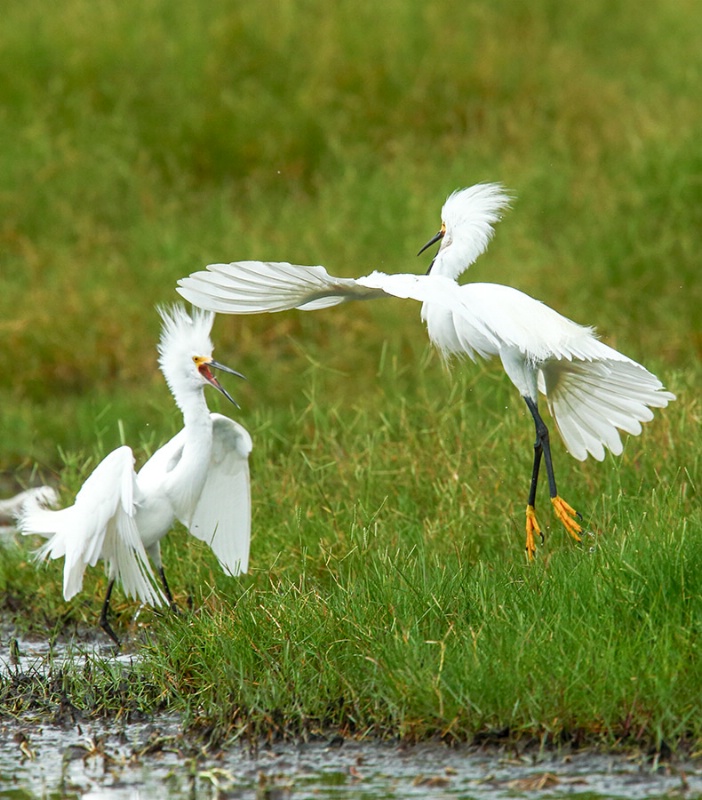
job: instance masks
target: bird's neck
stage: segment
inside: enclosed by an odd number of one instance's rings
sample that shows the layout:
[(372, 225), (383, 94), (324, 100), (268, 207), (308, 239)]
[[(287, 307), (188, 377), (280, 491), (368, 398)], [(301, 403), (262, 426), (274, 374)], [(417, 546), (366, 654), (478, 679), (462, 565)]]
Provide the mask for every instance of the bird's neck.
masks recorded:
[(203, 390), (199, 390), (178, 398), (177, 402), (183, 414), (184, 425), (183, 434), (184, 438), (182, 454), (178, 464), (171, 476), (172, 500), (177, 517), (185, 522), (192, 512), (201, 493), (209, 468), (213, 436), (213, 423), (205, 400)]
[(212, 421), (203, 390), (191, 391), (184, 399), (177, 401), (183, 415), (184, 424), (185, 446), (186, 450), (206, 453), (208, 461), (212, 438)]
[(446, 247), (440, 249), (431, 266), (430, 274), (434, 276), (441, 276), (446, 277), (452, 280), (457, 280), (463, 271), (467, 269), (470, 264), (470, 255), (466, 248), (462, 248), (459, 242), (454, 241)]

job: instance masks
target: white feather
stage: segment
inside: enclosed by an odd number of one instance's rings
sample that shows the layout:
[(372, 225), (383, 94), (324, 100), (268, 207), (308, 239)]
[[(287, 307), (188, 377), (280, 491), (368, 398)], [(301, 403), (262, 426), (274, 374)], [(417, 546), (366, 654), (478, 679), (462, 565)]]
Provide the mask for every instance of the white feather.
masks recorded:
[(227, 574), (235, 576), (248, 570), (251, 519), (250, 484), (248, 457), (253, 446), (249, 433), (238, 423), (221, 415), (213, 414), (213, 446), (207, 478), (199, 499), (190, 520), (184, 522), (194, 536), (209, 544)]
[(139, 497), (133, 466), (133, 455), (130, 448), (123, 446), (109, 454), (90, 475), (77, 495), (73, 506), (56, 511), (43, 508), (35, 503), (27, 506), (19, 519), (21, 533), (36, 533), (50, 538), (36, 553), (38, 560), (65, 558), (64, 575), (64, 597), (69, 600), (82, 589), (84, 571), (88, 565), (94, 566), (100, 558), (104, 559), (110, 576), (119, 576), (128, 595), (159, 606), (163, 599), (160, 591), (152, 585), (154, 577), (135, 523), (135, 493)]

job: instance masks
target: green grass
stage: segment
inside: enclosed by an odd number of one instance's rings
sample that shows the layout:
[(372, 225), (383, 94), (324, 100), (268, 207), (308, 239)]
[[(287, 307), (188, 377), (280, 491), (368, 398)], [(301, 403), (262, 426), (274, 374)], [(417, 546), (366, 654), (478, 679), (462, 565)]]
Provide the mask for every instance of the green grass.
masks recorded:
[[(217, 320), (217, 357), (250, 377), (236, 388), (241, 420), (254, 435), (252, 571), (239, 581), (225, 578), (208, 551), (179, 530), (167, 540), (163, 557), (181, 604), (191, 594), (196, 612), (177, 620), (142, 612), (133, 641), (149, 636), (137, 700), (182, 710), (190, 723), (225, 733), (236, 729), (295, 731), (331, 726), (356, 732), (465, 738), (499, 730), (556, 741), (567, 736), (654, 744), (699, 741), (698, 628), (700, 616), (700, 356), (699, 232), (702, 221), (698, 32), (702, 10), (693, 2), (595, 2), (567, 8), (548, 0), (526, 3), (298, 3), (113, 3), (68, 0), (59, 8), (11, 1), (0, 34), (0, 483), (6, 493), (43, 478), (55, 482), (67, 503), (102, 456), (125, 440), (141, 462), (181, 424), (155, 362), (159, 323), (154, 304), (175, 300), (175, 280), (211, 261), (257, 257), (325, 265), (336, 274), (427, 269), (414, 253), (438, 227), (440, 206), (448, 191), (482, 180), (501, 180), (516, 198), (469, 279), (505, 282), (533, 294), (579, 322), (595, 324), (607, 341), (654, 370), (680, 398), (625, 447), (622, 458), (579, 464), (556, 445), (558, 485), (596, 535), (579, 548), (555, 525), (543, 490), (539, 507), (548, 538), (534, 566), (523, 561), (523, 522), (533, 431), (524, 406), (496, 364), (455, 364), (447, 372), (430, 349), (413, 303), (360, 304), (322, 312)], [(93, 570), (79, 599), (62, 603), (60, 563), (36, 571), (25, 541), (6, 547), (0, 567), (4, 607), (17, 624), (52, 637), (95, 622), (105, 579)], [(126, 702), (107, 669), (104, 709)], [(135, 607), (115, 596), (120, 628), (129, 627)]]
[[(195, 723), (222, 733), (240, 729), (292, 733), (336, 727), (355, 733), (463, 739), (498, 731), (555, 742), (565, 739), (658, 745), (699, 739), (700, 680), (694, 667), (700, 644), (702, 526), (695, 486), (677, 465), (699, 466), (698, 445), (684, 441), (691, 411), (680, 404), (640, 442), (630, 441), (623, 459), (574, 467), (561, 451), (557, 460), (564, 493), (584, 511), (590, 535), (579, 548), (553, 524), (536, 565), (527, 565), (523, 553), (523, 505), (529, 466), (530, 422), (516, 414), (500, 424), (467, 403), (439, 408), (432, 394), (421, 395), (389, 421), (359, 409), (341, 432), (335, 411), (312, 411), (317, 437), (295, 438), (273, 473), (259, 474), (259, 486), (276, 486), (272, 503), (258, 502), (253, 548), (266, 565), (241, 582), (226, 581), (213, 566), (204, 578), (204, 604), (199, 614), (167, 622), (149, 656), (149, 669), (171, 688), (173, 701)], [(459, 394), (467, 393), (470, 381), (458, 378)], [(503, 387), (493, 386), (497, 404)], [(676, 445), (666, 444), (674, 431)]]
[[(702, 522), (695, 475), (699, 475), (698, 408), (686, 395), (628, 445), (622, 458), (577, 465), (556, 445), (557, 468), (563, 494), (583, 511), (589, 534), (578, 547), (552, 519), (544, 486), (539, 501), (547, 538), (533, 566), (524, 559), (523, 513), (531, 458), (531, 421), (511, 401), (510, 387), (497, 369), (484, 372), (477, 386), (470, 368), (447, 375), (435, 359), (424, 357), (424, 369), (405, 392), (406, 370), (384, 363), (376, 386), (343, 407), (324, 404), (326, 373), (312, 368), (304, 410), (279, 421), (267, 410), (255, 414), (253, 569), (239, 581), (224, 576), (210, 553), (180, 530), (167, 539), (163, 555), (171, 584), (182, 607), (192, 598), (194, 610), (178, 618), (142, 612), (132, 625), (135, 605), (117, 601), (118, 624), (143, 658), (132, 704), (140, 708), (149, 702), (184, 713), (187, 725), (219, 738), (238, 732), (295, 734), (338, 728), (347, 733), (464, 740), (486, 735), (651, 746), (698, 743), (700, 679), (695, 666), (700, 647)], [(60, 604), (61, 563), (44, 568), (38, 589), (35, 568), (18, 548), (8, 552), (3, 589), (32, 595), (34, 633), (46, 626), (51, 635), (95, 624), (106, 582), (93, 570), (79, 601)], [(123, 710), (126, 700), (114, 670), (99, 669), (89, 697), (93, 710)], [(85, 463), (68, 463), (63, 471), (70, 493), (90, 467)], [(80, 708), (86, 687), (73, 680), (71, 699)], [(468, 400), (478, 393), (492, 411)]]

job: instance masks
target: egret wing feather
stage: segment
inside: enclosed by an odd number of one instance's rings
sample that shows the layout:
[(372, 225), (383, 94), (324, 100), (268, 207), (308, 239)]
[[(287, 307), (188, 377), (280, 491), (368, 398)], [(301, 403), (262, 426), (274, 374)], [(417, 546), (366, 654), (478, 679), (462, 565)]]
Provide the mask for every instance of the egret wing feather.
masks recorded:
[(456, 282), (441, 275), (387, 274), (377, 271), (357, 279), (333, 277), (322, 266), (301, 266), (283, 262), (267, 262), (245, 261), (226, 264), (211, 264), (206, 269), (179, 280), (178, 292), (197, 306), (224, 313), (245, 314), (282, 311), (295, 308), (308, 311), (324, 308), (353, 300), (365, 300), (386, 297), (394, 297), (432, 303), (460, 313), (462, 303), (456, 295)]
[(185, 299), (197, 306), (222, 313), (247, 314), (282, 311), (291, 309), (312, 310), (328, 307), (354, 299), (365, 299), (384, 295), (383, 291), (363, 286), (353, 279), (332, 277), (322, 266), (300, 266), (282, 262), (241, 261), (228, 264), (210, 264), (206, 269), (179, 280), (177, 290)]
[(49, 539), (37, 552), (37, 558), (41, 560), (64, 557), (64, 598), (69, 601), (81, 589), (85, 567), (94, 566), (101, 557), (105, 560), (110, 578), (120, 578), (127, 594), (158, 606), (162, 600), (153, 583), (154, 577), (134, 520), (136, 504), (140, 499), (134, 471), (134, 458), (130, 447), (123, 446), (110, 453), (96, 468), (83, 485), (72, 506), (56, 511), (43, 508), (36, 504), (27, 507), (19, 520), (20, 532), (26, 535), (39, 534)]
[(454, 290), (460, 298), (462, 305), (461, 313), (454, 318), (454, 322), (463, 342), (470, 347), (472, 335), (479, 341), (488, 341), (494, 347), (488, 354), (495, 355), (504, 347), (516, 348), (528, 359), (535, 362), (551, 358), (562, 358), (585, 357), (592, 343), (597, 341), (591, 328), (573, 322), (543, 303), (512, 287), (489, 283), (469, 283), (459, 287), (454, 284)]
[[(600, 341), (592, 328), (580, 325), (564, 317), (546, 305), (513, 288), (494, 284), (474, 283), (460, 287), (458, 293), (463, 303), (462, 313), (451, 315), (450, 322), (441, 314), (438, 322), (430, 316), (428, 322), (431, 336), (432, 325), (442, 325), (436, 344), (444, 342), (463, 353), (485, 355), (501, 354), (511, 349), (519, 352), (527, 370), (538, 369), (538, 389), (546, 396), (548, 406), (567, 449), (576, 459), (585, 460), (588, 454), (601, 461), (607, 449), (619, 456), (623, 448), (619, 430), (635, 435), (641, 433), (641, 424), (654, 418), (651, 408), (664, 408), (675, 396), (665, 390), (659, 379), (638, 363)], [(517, 385), (523, 394), (529, 395), (528, 386)]]
[(252, 449), (252, 441), (250, 435), (241, 425), (225, 416), (213, 413), (213, 442), (210, 463), (205, 484), (191, 518), (186, 524), (191, 534), (210, 545), (225, 572), (233, 577), (248, 570), (251, 519), (250, 485), (248, 457)]
[(141, 488), (146, 494), (155, 492), (162, 483), (164, 476), (173, 471), (181, 459), (186, 438), (185, 428), (181, 430), (155, 452), (151, 456), (140, 469), (138, 475), (138, 481)]
[(641, 423), (650, 421), (653, 417), (652, 408), (662, 408), (675, 399), (675, 394), (665, 391), (659, 379), (639, 364), (597, 341), (603, 349), (601, 353), (610, 357), (597, 360), (548, 361), (541, 366), (540, 389), (546, 396), (548, 406), (568, 451), (578, 460), (586, 460), (588, 453), (598, 460), (604, 459), (603, 445), (618, 456), (623, 450), (618, 429), (637, 436), (641, 431)]

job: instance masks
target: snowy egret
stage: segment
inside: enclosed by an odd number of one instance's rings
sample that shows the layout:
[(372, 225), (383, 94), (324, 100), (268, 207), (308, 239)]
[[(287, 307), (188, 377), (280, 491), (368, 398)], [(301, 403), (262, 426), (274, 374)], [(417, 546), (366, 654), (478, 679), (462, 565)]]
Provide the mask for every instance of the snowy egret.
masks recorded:
[[(119, 646), (119, 640), (108, 621), (109, 602), (116, 579), (128, 595), (157, 607), (165, 601), (176, 610), (163, 568), (159, 544), (177, 518), (195, 536), (210, 545), (226, 574), (234, 576), (248, 569), (250, 530), (250, 502), (248, 456), (252, 448), (251, 436), (240, 424), (222, 415), (209, 412), (204, 395), (204, 386), (211, 385), (236, 404), (211, 371), (215, 368), (243, 378), (239, 373), (213, 360), (210, 333), (215, 316), (210, 312), (197, 311), (191, 316), (180, 305), (169, 309), (158, 309), (164, 323), (158, 348), (160, 368), (183, 416), (184, 428), (149, 458), (137, 474), (134, 470), (134, 456), (128, 445), (117, 448), (98, 465), (77, 494), (74, 505), (54, 512), (36, 502), (25, 508), (18, 521), (21, 534), (39, 534), (49, 539), (37, 552), (38, 560), (65, 557), (63, 589), (65, 600), (70, 600), (82, 587), (85, 568), (103, 558), (109, 582), (100, 617), (100, 625)], [(147, 554), (160, 574), (163, 592), (157, 587)]]
[(551, 501), (556, 515), (576, 542), (580, 540), (579, 514), (559, 496), (555, 479), (548, 430), (538, 410), (538, 394), (542, 392), (567, 450), (578, 460), (585, 460), (589, 454), (601, 462), (606, 448), (616, 455), (623, 451), (618, 429), (638, 436), (642, 423), (653, 419), (651, 408), (664, 407), (676, 397), (664, 389), (659, 379), (639, 364), (598, 340), (592, 328), (576, 324), (537, 300), (513, 288), (492, 283), (457, 284), (458, 277), (485, 251), (502, 210), (508, 205), (510, 198), (500, 184), (481, 184), (452, 193), (443, 205), (440, 230), (419, 252), (440, 241), (439, 249), (426, 275), (372, 273), (357, 279), (332, 277), (322, 266), (305, 267), (282, 263), (247, 261), (212, 265), (179, 281), (178, 293), (197, 306), (221, 313), (245, 314), (293, 309), (314, 310), (353, 300), (392, 296), (422, 301), (421, 316), (432, 342), (446, 358), (453, 354), (475, 358), (498, 355), (507, 374), (520, 393), (533, 417), (536, 433), (532, 474), (526, 510), (526, 550), (530, 560), (535, 555), (535, 534), (544, 539), (534, 511), (541, 458), (545, 463)]

